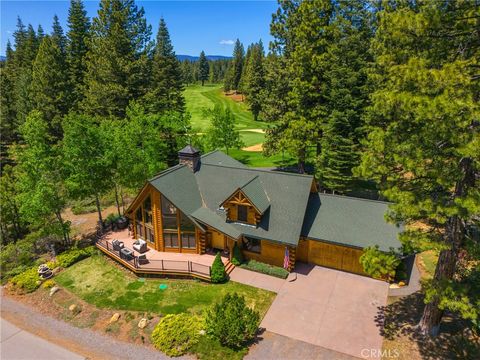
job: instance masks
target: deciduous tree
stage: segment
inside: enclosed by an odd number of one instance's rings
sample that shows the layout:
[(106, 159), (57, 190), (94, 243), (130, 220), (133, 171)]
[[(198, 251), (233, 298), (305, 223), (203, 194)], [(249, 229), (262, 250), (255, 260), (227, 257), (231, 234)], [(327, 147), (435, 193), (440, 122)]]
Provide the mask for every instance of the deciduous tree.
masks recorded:
[(18, 146), (15, 150), (15, 156), (18, 162), (15, 171), (18, 184), (18, 196), (21, 216), (36, 227), (43, 229), (48, 233), (56, 233), (62, 236), (66, 246), (70, 241), (69, 237), (70, 223), (63, 219), (62, 213), (66, 205), (66, 196), (63, 173), (63, 162), (60, 150), (57, 145), (53, 145), (50, 137), (48, 124), (44, 119), (41, 112), (34, 110), (26, 119), (25, 123), (21, 125), (20, 130), (21, 135), (25, 142), (25, 146)]

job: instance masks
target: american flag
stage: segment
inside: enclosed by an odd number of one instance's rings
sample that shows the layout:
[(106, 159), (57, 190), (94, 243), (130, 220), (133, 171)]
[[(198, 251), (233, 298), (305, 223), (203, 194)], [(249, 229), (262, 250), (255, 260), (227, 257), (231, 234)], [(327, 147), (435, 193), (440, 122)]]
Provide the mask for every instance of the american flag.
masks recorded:
[(290, 268), (289, 267), (289, 251), (287, 246), (286, 245), (285, 250), (284, 262), (283, 267), (286, 269)]

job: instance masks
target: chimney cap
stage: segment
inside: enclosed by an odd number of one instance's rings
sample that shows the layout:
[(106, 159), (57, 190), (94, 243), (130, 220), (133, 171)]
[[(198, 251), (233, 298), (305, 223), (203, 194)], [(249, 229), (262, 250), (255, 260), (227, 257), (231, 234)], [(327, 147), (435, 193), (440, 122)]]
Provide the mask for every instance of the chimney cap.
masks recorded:
[(179, 152), (180, 155), (196, 155), (200, 153), (200, 151), (194, 148), (192, 145), (189, 144), (182, 149)]

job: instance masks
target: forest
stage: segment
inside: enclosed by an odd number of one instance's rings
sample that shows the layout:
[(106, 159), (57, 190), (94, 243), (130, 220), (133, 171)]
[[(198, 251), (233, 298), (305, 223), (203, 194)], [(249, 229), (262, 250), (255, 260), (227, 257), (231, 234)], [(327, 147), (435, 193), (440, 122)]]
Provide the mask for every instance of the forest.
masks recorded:
[(446, 311), (454, 312), (480, 330), (480, 243), (479, 239), (480, 203), (480, 14), (478, 0), (441, 1), (371, 0), (310, 1), (280, 0), (269, 27), (274, 40), (265, 46), (261, 40), (246, 47), (237, 39), (231, 60), (208, 61), (203, 50), (197, 62), (177, 60), (165, 20), (159, 22), (155, 37), (142, 9), (132, 0), (101, 0), (96, 17), (88, 18), (82, 0), (70, 0), (68, 28), (63, 30), (56, 15), (49, 32), (18, 21), (13, 43), (7, 45), (6, 60), (1, 62), (1, 204), (2, 280), (20, 272), (33, 262), (31, 253), (51, 244), (71, 245), (71, 225), (64, 217), (64, 210), (74, 202), (93, 197), (102, 223), (100, 197), (112, 191), (120, 215), (125, 192), (140, 188), (147, 179), (177, 162), (177, 151), (189, 142), (202, 150), (238, 148), (242, 144), (231, 112), (219, 107), (204, 112), (212, 121), (212, 128), (204, 134), (193, 130), (185, 105), (184, 90), (190, 84), (222, 83), (225, 93), (241, 94), (255, 120), (268, 123), (263, 151), (266, 156), (287, 153), (294, 158), (297, 172), (313, 172), (322, 191), (346, 194), (361, 180), (374, 183), (382, 199), (393, 202), (388, 218), (407, 227), (400, 237), (407, 253), (433, 249), (440, 253), (434, 277), (424, 285), (426, 307), (419, 325), (424, 334), (435, 335)]

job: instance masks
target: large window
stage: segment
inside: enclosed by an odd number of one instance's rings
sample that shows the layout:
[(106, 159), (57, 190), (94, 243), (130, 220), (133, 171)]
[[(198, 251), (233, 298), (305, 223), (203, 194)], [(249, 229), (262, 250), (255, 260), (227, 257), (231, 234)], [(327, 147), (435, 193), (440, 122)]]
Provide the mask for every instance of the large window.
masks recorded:
[(163, 235), (164, 239), (165, 247), (170, 248), (177, 248), (179, 247), (178, 238), (178, 233), (176, 232), (164, 232)]
[(146, 240), (151, 243), (155, 243), (155, 240), (153, 226), (152, 205), (150, 196), (147, 197), (135, 213), (137, 238), (140, 238)]
[(180, 227), (182, 243), (182, 248), (187, 248), (192, 249), (196, 248), (195, 230), (195, 226), (191, 220), (186, 216), (182, 213), (180, 213)]
[(244, 205), (237, 205), (237, 220), (241, 222), (247, 222), (247, 219), (248, 207)]
[(163, 229), (166, 230), (177, 230), (178, 227), (177, 222), (177, 208), (167, 199), (162, 195), (161, 199), (162, 207), (162, 211)]
[(248, 251), (256, 253), (261, 253), (261, 240), (255, 238), (245, 237), (244, 238), (244, 248)]
[(183, 233), (181, 234), (182, 240), (182, 248), (188, 248), (192, 249), (196, 248), (196, 244), (195, 233)]

